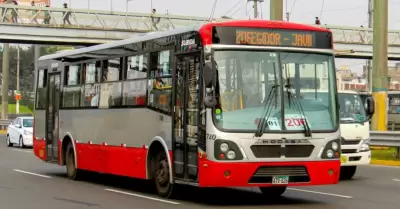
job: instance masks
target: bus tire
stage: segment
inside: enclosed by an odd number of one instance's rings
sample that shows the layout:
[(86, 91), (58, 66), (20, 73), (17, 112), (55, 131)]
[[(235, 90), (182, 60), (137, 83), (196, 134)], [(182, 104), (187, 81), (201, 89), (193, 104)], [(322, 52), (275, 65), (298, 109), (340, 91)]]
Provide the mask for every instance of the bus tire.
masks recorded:
[(66, 150), (66, 163), (67, 175), (69, 179), (74, 180), (78, 180), (80, 179), (82, 175), (82, 171), (76, 168), (78, 167), (75, 164), (75, 158), (74, 149), (72, 145), (72, 143), (69, 143)]
[(341, 169), (340, 176), (340, 180), (349, 180), (353, 178), (356, 172), (357, 168), (356, 166), (342, 166)]
[(156, 189), (157, 194), (162, 197), (166, 198), (170, 198), (174, 196), (175, 191), (174, 190), (174, 186), (175, 185), (170, 182), (170, 173), (168, 160), (166, 155), (164, 151), (159, 151), (153, 159), (154, 171), (154, 181)]
[(260, 190), (262, 194), (270, 199), (274, 198), (278, 198), (281, 197), (286, 190), (288, 188), (285, 186), (278, 186), (276, 187), (259, 187)]

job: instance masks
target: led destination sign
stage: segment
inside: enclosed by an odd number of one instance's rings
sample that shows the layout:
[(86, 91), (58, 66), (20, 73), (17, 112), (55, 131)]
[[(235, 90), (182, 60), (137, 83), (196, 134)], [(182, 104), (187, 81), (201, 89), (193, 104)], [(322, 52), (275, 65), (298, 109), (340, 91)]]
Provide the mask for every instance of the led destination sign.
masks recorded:
[(271, 46), (281, 46), (302, 47), (306, 47), (310, 48), (314, 47), (314, 40), (315, 38), (312, 33), (302, 32), (280, 31), (270, 31), (266, 32), (254, 31), (250, 31), (236, 30), (236, 44), (260, 45)]
[(332, 49), (331, 34), (328, 32), (311, 31), (307, 31), (288, 29), (289, 30), (282, 29), (260, 28), (229, 27), (214, 27), (213, 32), (213, 44), (238, 45), (245, 45), (266, 46), (289, 47), (312, 48), (317, 48)]

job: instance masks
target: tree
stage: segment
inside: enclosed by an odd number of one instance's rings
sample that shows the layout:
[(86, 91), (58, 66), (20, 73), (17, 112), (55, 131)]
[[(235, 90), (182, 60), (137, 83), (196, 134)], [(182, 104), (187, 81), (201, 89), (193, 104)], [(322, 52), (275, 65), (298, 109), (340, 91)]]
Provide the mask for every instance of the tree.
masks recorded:
[[(28, 47), (20, 47), (20, 90), (22, 98), (19, 104), (25, 105), (29, 107), (33, 107), (33, 101), (34, 91), (33, 93), (34, 85), (34, 46)], [(9, 65), (9, 90), (15, 90), (17, 86), (17, 55), (18, 45), (13, 45), (15, 46), (10, 46)], [(57, 51), (64, 50), (73, 49), (72, 47), (64, 46), (48, 46), (40, 48), (40, 56), (56, 53)], [(14, 91), (13, 91), (12, 97), (10, 97), (9, 102), (11, 104), (15, 103), (14, 96)], [(0, 56), (0, 74), (2, 71), (2, 66), (3, 58), (4, 57)]]

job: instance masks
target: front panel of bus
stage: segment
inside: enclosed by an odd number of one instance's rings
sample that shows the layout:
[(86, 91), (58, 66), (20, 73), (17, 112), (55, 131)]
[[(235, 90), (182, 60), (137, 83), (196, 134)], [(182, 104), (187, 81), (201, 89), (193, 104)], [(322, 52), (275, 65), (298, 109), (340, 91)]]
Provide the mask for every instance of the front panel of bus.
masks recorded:
[[(200, 160), (200, 177), (200, 185), (214, 185), (231, 184), (236, 186), (273, 184), (282, 181), (289, 185), (331, 184), (337, 182), (340, 164), (340, 139), (335, 68), (330, 33), (294, 30), (260, 28), (226, 27), (213, 27), (213, 44), (204, 47), (211, 57), (205, 58), (213, 61), (217, 79), (214, 92), (217, 102), (216, 107), (207, 109), (206, 119), (207, 123), (207, 144), (206, 149), (207, 159)], [(303, 98), (300, 92), (305, 89), (314, 90), (314, 96), (310, 98)], [(319, 97), (327, 97), (328, 103), (321, 102)], [(304, 82), (304, 78), (313, 78), (308, 82)], [(325, 94), (319, 94), (317, 90), (324, 90)]]

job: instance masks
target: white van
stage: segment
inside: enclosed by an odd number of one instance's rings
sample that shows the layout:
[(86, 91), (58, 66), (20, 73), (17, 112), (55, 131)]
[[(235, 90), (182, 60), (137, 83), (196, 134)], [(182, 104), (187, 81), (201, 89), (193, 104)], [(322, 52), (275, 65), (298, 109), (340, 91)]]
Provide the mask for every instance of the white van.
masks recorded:
[[(370, 123), (371, 118), (374, 113), (374, 102), (372, 96), (367, 97), (363, 100), (358, 92), (347, 90), (338, 90), (338, 98), (340, 105), (339, 118), (340, 116), (341, 145), (341, 153), (342, 151), (341, 159), (342, 167), (340, 176), (342, 180), (350, 179), (355, 175), (358, 164), (359, 165), (369, 164), (371, 159), (371, 152), (369, 147), (370, 139)], [(316, 99), (322, 101), (329, 99), (324, 94), (324, 90), (311, 91), (313, 90), (301, 92), (302, 97), (306, 99)]]

